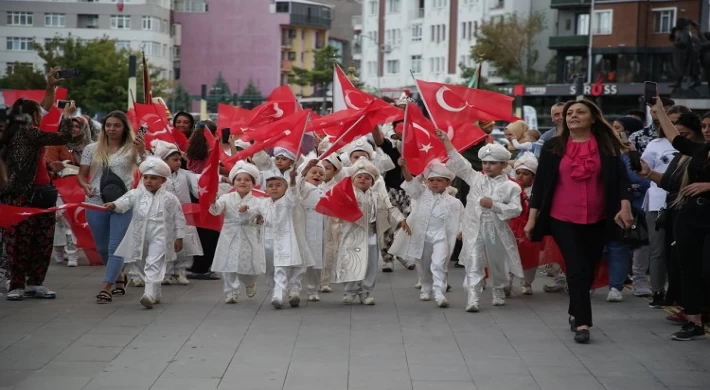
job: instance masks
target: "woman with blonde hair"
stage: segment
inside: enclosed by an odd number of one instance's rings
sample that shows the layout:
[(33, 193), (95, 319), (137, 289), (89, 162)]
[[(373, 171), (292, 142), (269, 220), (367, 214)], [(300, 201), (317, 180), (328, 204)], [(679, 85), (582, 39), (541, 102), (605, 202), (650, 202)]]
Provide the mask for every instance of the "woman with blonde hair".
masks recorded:
[(519, 152), (515, 146), (513, 141), (521, 143), (526, 141), (524, 140), (528, 131), (530, 130), (526, 122), (522, 120), (519, 120), (508, 124), (504, 131), (504, 135), (509, 142), (506, 148), (512, 153), (512, 159), (516, 159)]
[[(135, 137), (125, 113), (118, 111), (113, 111), (104, 118), (97, 142), (88, 145), (83, 152), (78, 180), (85, 193), (87, 203), (98, 205), (115, 201), (134, 186), (134, 173), (145, 154), (145, 144), (142, 137)], [(97, 303), (111, 303), (113, 295), (125, 295), (126, 276), (117, 281), (123, 266), (123, 258), (113, 255), (125, 234), (131, 219), (131, 212), (121, 214), (110, 211), (102, 211), (86, 210), (86, 217), (99, 253), (106, 267), (102, 289), (97, 296)], [(111, 290), (115, 283), (117, 288)]]

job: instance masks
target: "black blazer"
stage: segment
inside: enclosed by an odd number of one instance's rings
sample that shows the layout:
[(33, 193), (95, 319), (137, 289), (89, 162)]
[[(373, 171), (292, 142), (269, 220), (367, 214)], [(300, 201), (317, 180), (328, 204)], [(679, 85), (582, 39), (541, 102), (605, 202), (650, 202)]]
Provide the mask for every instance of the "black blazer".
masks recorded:
[[(545, 143), (541, 151), (538, 168), (533, 186), (529, 206), (538, 210), (536, 222), (532, 234), (532, 241), (541, 241), (543, 236), (550, 234), (550, 212), (555, 191), (556, 191), (560, 165), (562, 157), (553, 153), (554, 148), (562, 141), (561, 137), (555, 136)], [(628, 176), (621, 156), (609, 156), (600, 151), (601, 169), (602, 178), (604, 183), (604, 193), (606, 214), (607, 235), (609, 239), (618, 239), (620, 230), (613, 219), (619, 211), (622, 200), (632, 201), (632, 193)], [(565, 201), (574, 201), (573, 198)]]

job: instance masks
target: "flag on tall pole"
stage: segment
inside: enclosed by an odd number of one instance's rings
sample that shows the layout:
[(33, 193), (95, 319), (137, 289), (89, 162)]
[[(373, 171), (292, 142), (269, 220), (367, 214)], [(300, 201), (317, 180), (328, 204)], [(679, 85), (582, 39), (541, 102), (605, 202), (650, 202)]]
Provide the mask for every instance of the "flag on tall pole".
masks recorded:
[(476, 68), (474, 74), (471, 79), (469, 83), (468, 88), (472, 88), (475, 89), (479, 88), (480, 83), (481, 71), (481, 64), (479, 63)]
[(152, 104), (152, 89), (150, 79), (150, 75), (149, 70), (144, 52), (142, 52), (143, 58), (142, 57), (143, 73), (143, 79), (144, 101), (145, 104)]

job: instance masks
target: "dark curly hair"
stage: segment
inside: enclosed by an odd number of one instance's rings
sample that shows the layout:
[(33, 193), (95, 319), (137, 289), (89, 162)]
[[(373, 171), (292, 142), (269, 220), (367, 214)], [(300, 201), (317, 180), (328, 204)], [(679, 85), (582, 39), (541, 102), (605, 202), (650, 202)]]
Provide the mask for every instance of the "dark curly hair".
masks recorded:
[(209, 154), (209, 145), (207, 145), (207, 141), (204, 135), (204, 128), (207, 127), (214, 136), (217, 128), (215, 123), (210, 120), (205, 120), (197, 123), (195, 130), (190, 137), (186, 153), (188, 160), (206, 160)]

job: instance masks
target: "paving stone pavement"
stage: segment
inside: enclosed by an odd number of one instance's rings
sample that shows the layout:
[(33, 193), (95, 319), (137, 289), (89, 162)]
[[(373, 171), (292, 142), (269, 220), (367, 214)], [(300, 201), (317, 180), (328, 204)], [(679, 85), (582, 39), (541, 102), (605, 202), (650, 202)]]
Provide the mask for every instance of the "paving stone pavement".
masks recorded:
[(379, 273), (375, 294), (377, 306), (341, 305), (341, 288), (330, 294), (321, 294), (322, 301), (276, 311), (269, 305), (268, 292), (261, 279), (255, 299), (241, 297), (238, 305), (224, 305), (220, 281), (195, 281), (189, 286), (164, 286), (163, 304), (147, 311), (137, 303), (142, 289), (130, 288), (126, 297), (116, 297), (111, 305), (97, 305), (93, 301), (103, 275), (103, 267), (68, 268), (52, 263), (46, 284), (57, 291), (59, 297), (53, 301), (0, 302), (0, 389), (98, 390), (121, 389), (145, 390), (282, 389), (468, 390), (587, 389), (710, 389), (710, 340), (683, 342), (671, 341), (669, 335), (678, 328), (664, 320), (665, 312), (649, 309), (645, 299), (635, 298), (626, 290), (624, 303), (605, 303), (606, 292), (599, 289), (593, 297), (595, 324), (590, 345), (575, 345), (566, 320), (567, 297), (563, 294), (544, 294), (540, 288), (549, 278), (538, 276), (533, 297), (514, 295), (504, 307), (491, 307), (489, 290), (480, 313), (465, 313), (462, 269), (451, 269), (451, 308), (439, 309), (434, 302), (419, 302), (415, 272), (398, 267), (393, 274)]

